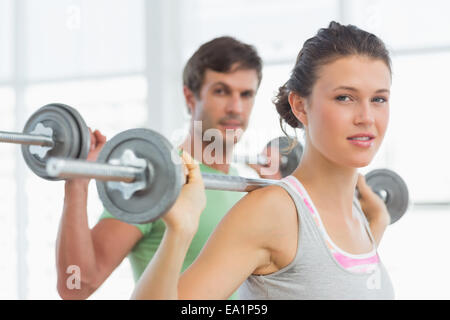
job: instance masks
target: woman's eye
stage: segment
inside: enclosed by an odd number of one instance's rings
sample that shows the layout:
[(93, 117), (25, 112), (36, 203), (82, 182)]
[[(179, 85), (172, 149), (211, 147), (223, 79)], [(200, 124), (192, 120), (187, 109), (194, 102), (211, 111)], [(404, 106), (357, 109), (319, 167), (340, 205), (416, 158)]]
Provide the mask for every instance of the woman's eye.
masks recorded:
[(383, 97), (376, 97), (371, 101), (378, 103), (383, 103), (387, 102), (387, 99)]
[(336, 97), (336, 99), (337, 101), (346, 102), (350, 101), (352, 99), (348, 96), (343, 95)]

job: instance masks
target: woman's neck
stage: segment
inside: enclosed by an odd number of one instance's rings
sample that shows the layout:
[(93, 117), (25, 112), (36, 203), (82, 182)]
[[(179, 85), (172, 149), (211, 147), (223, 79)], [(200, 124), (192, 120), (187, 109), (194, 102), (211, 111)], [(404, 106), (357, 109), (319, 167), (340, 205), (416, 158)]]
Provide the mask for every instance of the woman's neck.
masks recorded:
[(352, 214), (352, 206), (357, 180), (357, 169), (355, 168), (341, 166), (324, 157), (323, 154), (312, 148), (305, 148), (300, 165), (294, 173), (294, 175), (305, 187), (315, 204), (323, 209), (328, 211), (339, 212), (350, 217)]

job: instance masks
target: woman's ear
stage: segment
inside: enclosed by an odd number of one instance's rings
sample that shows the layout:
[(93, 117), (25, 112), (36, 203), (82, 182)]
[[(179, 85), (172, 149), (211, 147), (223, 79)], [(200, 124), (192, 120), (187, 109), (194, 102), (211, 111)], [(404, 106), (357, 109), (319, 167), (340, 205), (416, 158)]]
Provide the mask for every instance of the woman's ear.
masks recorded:
[(300, 95), (296, 93), (291, 91), (289, 94), (288, 99), (291, 109), (293, 113), (296, 117), (303, 125), (303, 126), (307, 126), (308, 125), (306, 107), (306, 98), (301, 97)]

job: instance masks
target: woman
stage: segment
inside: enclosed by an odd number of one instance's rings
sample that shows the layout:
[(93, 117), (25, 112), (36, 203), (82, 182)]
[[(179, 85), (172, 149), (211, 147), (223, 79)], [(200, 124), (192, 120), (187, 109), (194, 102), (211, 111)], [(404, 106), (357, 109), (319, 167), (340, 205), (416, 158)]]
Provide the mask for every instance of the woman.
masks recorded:
[[(225, 299), (239, 287), (241, 299), (392, 299), (394, 294), (390, 279), (377, 253), (376, 249), (390, 220), (385, 204), (368, 187), (357, 169), (368, 165), (374, 157), (385, 135), (389, 117), (389, 98), (391, 83), (391, 64), (388, 52), (379, 38), (353, 26), (344, 26), (332, 21), (328, 28), (321, 29), (316, 36), (306, 41), (298, 57), (290, 78), (280, 89), (274, 102), (281, 118), (293, 128), (303, 128), (305, 135), (305, 149), (300, 165), (294, 173), (277, 184), (251, 192), (235, 205), (219, 224), (195, 262), (179, 277), (184, 255), (195, 232), (201, 210), (204, 205), (203, 185), (197, 164), (187, 164), (189, 183), (185, 185), (178, 201), (164, 218), (167, 230), (156, 257), (147, 268), (132, 296), (139, 299)], [(355, 187), (359, 189), (361, 209), (355, 198)]]

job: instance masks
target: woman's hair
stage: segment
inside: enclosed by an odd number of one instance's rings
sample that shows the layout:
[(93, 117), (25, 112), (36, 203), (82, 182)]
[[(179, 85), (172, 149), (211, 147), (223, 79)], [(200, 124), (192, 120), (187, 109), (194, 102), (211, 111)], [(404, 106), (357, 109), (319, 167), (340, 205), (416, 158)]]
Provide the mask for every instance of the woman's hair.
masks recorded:
[(316, 36), (307, 40), (299, 53), (294, 67), (289, 80), (284, 85), (280, 87), (278, 93), (273, 101), (280, 116), (280, 124), (283, 131), (282, 120), (294, 128), (303, 128), (303, 124), (296, 118), (291, 109), (288, 99), (289, 94), (291, 91), (296, 93), (302, 97), (309, 97), (316, 81), (319, 68), (326, 64), (331, 63), (340, 58), (355, 55), (363, 56), (384, 61), (391, 73), (391, 61), (389, 53), (384, 44), (377, 36), (351, 25), (344, 26), (336, 22), (332, 21), (327, 28), (323, 28), (319, 30)]

